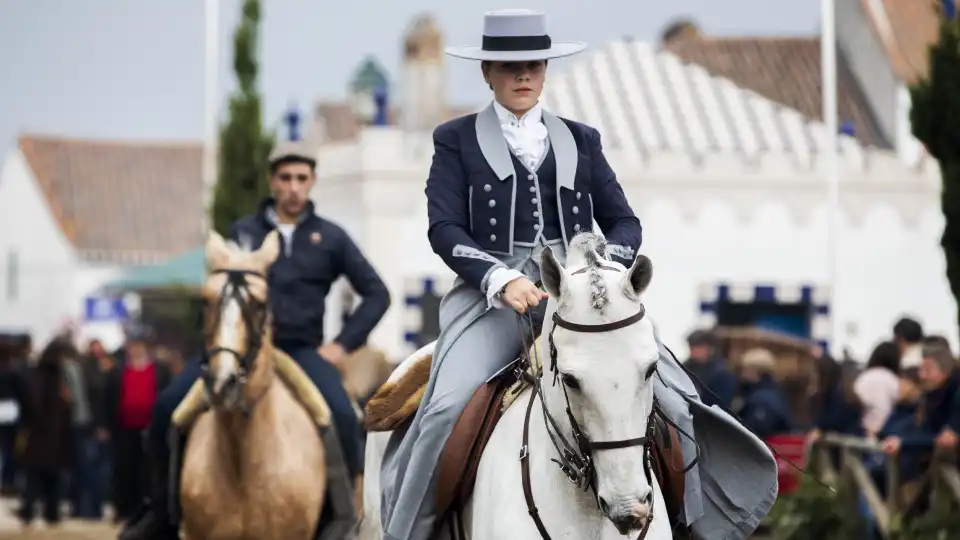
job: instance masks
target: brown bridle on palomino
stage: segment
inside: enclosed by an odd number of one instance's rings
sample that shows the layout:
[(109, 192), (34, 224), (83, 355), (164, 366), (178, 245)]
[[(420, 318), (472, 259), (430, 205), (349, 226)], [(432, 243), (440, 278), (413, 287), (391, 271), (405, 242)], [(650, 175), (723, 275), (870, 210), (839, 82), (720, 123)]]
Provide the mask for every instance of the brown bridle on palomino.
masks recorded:
[(210, 360), (215, 354), (226, 353), (235, 356), (239, 367), (239, 374), (231, 379), (230, 384), (225, 386), (223, 390), (233, 387), (241, 389), (246, 385), (247, 379), (262, 348), (264, 335), (268, 319), (268, 307), (266, 303), (253, 296), (250, 292), (247, 275), (267, 280), (262, 273), (251, 270), (229, 269), (217, 269), (210, 272), (212, 274), (226, 274), (227, 278), (213, 308), (216, 317), (212, 322), (218, 322), (227, 299), (235, 299), (240, 307), (241, 318), (246, 329), (247, 349), (245, 353), (230, 348), (220, 347), (204, 347), (201, 360), (203, 372), (201, 376), (211, 401), (216, 402), (223, 399), (224, 390), (217, 395), (213, 388), (215, 374), (210, 371)]

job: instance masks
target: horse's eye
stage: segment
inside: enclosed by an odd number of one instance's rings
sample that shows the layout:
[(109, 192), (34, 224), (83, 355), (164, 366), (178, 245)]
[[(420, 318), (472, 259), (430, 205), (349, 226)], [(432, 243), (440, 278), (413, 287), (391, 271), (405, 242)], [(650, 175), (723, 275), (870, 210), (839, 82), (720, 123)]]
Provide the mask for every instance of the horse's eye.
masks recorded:
[(574, 376), (567, 374), (563, 374), (561, 377), (563, 384), (569, 388), (575, 390), (580, 390), (580, 384), (578, 380)]
[(649, 366), (645, 375), (645, 380), (649, 380), (654, 374), (657, 370), (657, 362), (655, 362), (650, 366)]

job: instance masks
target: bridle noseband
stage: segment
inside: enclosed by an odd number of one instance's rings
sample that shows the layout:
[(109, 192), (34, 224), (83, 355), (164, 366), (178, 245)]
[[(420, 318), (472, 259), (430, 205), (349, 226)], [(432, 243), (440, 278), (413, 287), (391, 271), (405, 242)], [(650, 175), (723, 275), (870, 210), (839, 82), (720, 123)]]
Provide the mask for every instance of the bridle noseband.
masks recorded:
[[(222, 288), (216, 306), (217, 322), (223, 311), (223, 306), (228, 299), (235, 299), (240, 306), (242, 321), (246, 328), (247, 352), (243, 354), (236, 350), (224, 347), (205, 348), (202, 354), (201, 365), (203, 372), (201, 377), (208, 392), (212, 397), (215, 374), (210, 369), (210, 358), (219, 353), (227, 353), (237, 357), (239, 368), (237, 383), (242, 386), (246, 384), (248, 375), (252, 371), (254, 362), (263, 346), (263, 336), (268, 317), (267, 304), (255, 298), (250, 292), (246, 276), (254, 276), (266, 280), (266, 276), (258, 271), (235, 269), (217, 269), (210, 272), (212, 274), (226, 274), (227, 279)], [(243, 293), (247, 293), (245, 299)]]

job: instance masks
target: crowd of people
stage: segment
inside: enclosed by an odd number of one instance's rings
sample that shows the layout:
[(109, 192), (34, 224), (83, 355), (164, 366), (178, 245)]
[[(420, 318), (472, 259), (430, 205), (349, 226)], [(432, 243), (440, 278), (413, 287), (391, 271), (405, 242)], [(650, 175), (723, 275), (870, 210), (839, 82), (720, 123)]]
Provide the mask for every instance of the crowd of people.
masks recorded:
[(64, 333), (54, 338), (35, 356), (30, 336), (0, 343), (0, 457), (3, 494), (7, 496), (19, 495), (20, 505), (16, 515), (28, 526), (41, 510), (43, 520), (50, 524), (60, 523), (65, 500), (71, 519), (102, 520), (108, 500), (114, 508), (114, 519), (119, 522), (133, 514), (144, 496), (143, 449), (142, 436), (149, 423), (156, 398), (182, 364), (177, 354), (163, 354), (168, 349), (152, 347), (143, 331), (131, 330), (118, 351), (108, 352), (100, 341), (91, 341), (84, 352), (78, 351), (70, 334)]
[(901, 482), (907, 489), (921, 477), (936, 451), (956, 452), (960, 442), (960, 372), (957, 359), (945, 337), (924, 334), (922, 325), (914, 319), (904, 317), (895, 324), (890, 338), (876, 345), (866, 362), (839, 361), (819, 352), (816, 390), (813, 394), (811, 422), (798, 421), (783, 390), (775, 380), (775, 359), (769, 351), (759, 348), (747, 351), (742, 357), (739, 372), (734, 374), (721, 354), (710, 331), (697, 331), (689, 336), (690, 357), (685, 366), (703, 385), (702, 399), (709, 404), (716, 404), (737, 415), (744, 424), (765, 440), (777, 435), (805, 433), (810, 442), (816, 441), (825, 433), (862, 437), (878, 443), (883, 451), (867, 457), (866, 462), (880, 490), (885, 490), (885, 456), (898, 456)]
[[(113, 504), (116, 522), (131, 517), (144, 495), (142, 437), (158, 395), (182, 365), (180, 357), (151, 346), (145, 336), (132, 330), (119, 350), (110, 354), (98, 340), (91, 341), (85, 352), (77, 351), (69, 334), (56, 337), (36, 356), (28, 337), (15, 342), (0, 342), (0, 478), (4, 495), (20, 495), (19, 519), (29, 525), (40, 508), (47, 523), (59, 523), (64, 500), (72, 518), (102, 521), (107, 501)], [(935, 448), (956, 450), (960, 441), (960, 369), (946, 338), (924, 334), (918, 321), (906, 318), (894, 325), (892, 339), (877, 344), (865, 364), (820, 356), (812, 422), (798, 422), (785, 393), (776, 380), (776, 357), (768, 350), (756, 347), (743, 353), (736, 373), (722, 354), (716, 335), (708, 330), (695, 330), (688, 338), (690, 354), (685, 366), (700, 384), (702, 401), (728, 410), (762, 439), (789, 433), (804, 433), (814, 442), (825, 433), (837, 433), (877, 440), (888, 455), (899, 455), (902, 480), (908, 483), (923, 474)], [(882, 489), (883, 457), (878, 455), (870, 467)]]
[(747, 350), (743, 355), (736, 374), (731, 368), (727, 359), (723, 357), (716, 337), (712, 331), (698, 329), (688, 336), (689, 358), (685, 363), (686, 369), (700, 385), (701, 400), (707, 405), (716, 405), (738, 417), (743, 424), (763, 440), (771, 436), (790, 432), (796, 430), (796, 423), (785, 396), (776, 381), (776, 357), (767, 349), (758, 347)]

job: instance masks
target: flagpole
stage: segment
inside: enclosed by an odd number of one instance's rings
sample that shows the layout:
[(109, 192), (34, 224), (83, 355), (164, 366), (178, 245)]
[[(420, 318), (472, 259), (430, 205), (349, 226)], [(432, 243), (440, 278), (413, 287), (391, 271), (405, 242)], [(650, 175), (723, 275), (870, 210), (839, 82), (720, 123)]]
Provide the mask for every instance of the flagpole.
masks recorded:
[(210, 213), (214, 189), (217, 179), (218, 127), (218, 114), (219, 26), (219, 0), (205, 0), (205, 36), (204, 129), (203, 152), (203, 189), (202, 193), (203, 215), (203, 228), (205, 236), (213, 228)]
[(821, 66), (823, 121), (827, 134), (825, 156), (825, 166), (827, 190), (827, 215), (828, 221), (826, 229), (827, 255), (827, 282), (829, 287), (830, 347), (835, 357), (839, 359), (842, 352), (842, 325), (837, 311), (838, 305), (838, 289), (840, 217), (841, 210), (839, 192), (839, 183), (840, 179), (838, 158), (839, 140), (837, 94), (837, 72), (835, 0), (821, 0)]

